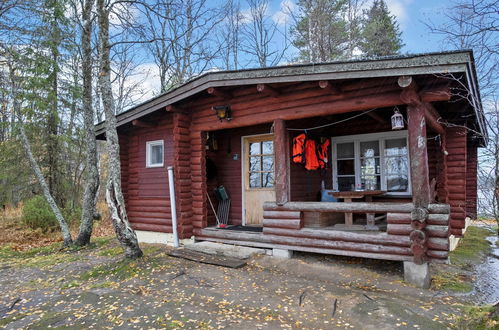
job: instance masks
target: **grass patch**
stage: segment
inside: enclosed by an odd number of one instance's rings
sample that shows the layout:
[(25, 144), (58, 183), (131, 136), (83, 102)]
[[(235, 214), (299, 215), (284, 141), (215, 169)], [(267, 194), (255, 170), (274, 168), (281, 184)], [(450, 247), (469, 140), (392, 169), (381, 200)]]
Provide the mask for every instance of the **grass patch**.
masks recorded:
[(96, 283), (89, 286), (89, 288), (93, 289), (98, 288), (105, 288), (116, 287), (117, 285), (117, 283), (116, 282), (108, 281), (103, 281), (105, 282)]
[(82, 284), (82, 282), (75, 280), (73, 280), (61, 286), (61, 289), (67, 289), (71, 288), (78, 287)]
[(490, 243), (485, 238), (491, 235), (493, 233), (488, 229), (475, 226), (469, 226), (463, 238), (459, 243), (458, 247), (454, 251), (450, 252), (450, 259), (452, 264), (459, 265), (473, 264), (478, 262), (485, 254), (489, 252), (491, 248)]
[(114, 247), (103, 250), (98, 253), (99, 256), (103, 256), (112, 257), (125, 253), (124, 252), (122, 248), (118, 246), (119, 247)]
[(125, 280), (134, 277), (144, 277), (151, 273), (151, 271), (161, 265), (158, 258), (153, 258), (145, 256), (145, 257), (136, 260), (124, 259), (114, 263), (97, 266), (81, 275), (80, 277), (84, 282), (93, 279), (99, 279), (113, 277), (119, 280)]
[(16, 313), (18, 314), (11, 315), (6, 317), (2, 319), (0, 319), (0, 327), (5, 327), (9, 324), (15, 321), (22, 319), (28, 315), (29, 314), (21, 313)]
[(478, 330), (493, 329), (499, 329), (499, 314), (497, 309), (498, 307), (488, 305), (486, 306), (464, 306), (463, 310), (463, 314), (457, 320), (456, 325), (458, 329), (474, 329)]
[(473, 289), (473, 285), (469, 282), (469, 278), (463, 275), (458, 274), (450, 272), (442, 272), (432, 277), (432, 288), (435, 290), (441, 290), (459, 292), (469, 292)]

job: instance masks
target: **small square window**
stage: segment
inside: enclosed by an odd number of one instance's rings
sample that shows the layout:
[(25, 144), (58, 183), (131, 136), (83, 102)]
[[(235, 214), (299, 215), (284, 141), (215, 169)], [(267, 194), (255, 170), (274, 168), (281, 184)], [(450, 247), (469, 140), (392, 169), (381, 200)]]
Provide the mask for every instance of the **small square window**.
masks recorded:
[(163, 140), (159, 140), (155, 141), (148, 141), (146, 144), (146, 167), (163, 167), (164, 163), (164, 145)]

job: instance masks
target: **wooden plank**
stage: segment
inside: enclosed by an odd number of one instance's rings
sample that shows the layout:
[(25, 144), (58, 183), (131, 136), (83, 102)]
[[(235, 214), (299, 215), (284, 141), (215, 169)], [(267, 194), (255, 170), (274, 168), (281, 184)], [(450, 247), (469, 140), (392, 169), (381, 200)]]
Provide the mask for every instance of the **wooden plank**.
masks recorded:
[(181, 258), (197, 262), (214, 265), (231, 268), (240, 268), (246, 265), (246, 261), (239, 259), (235, 258), (216, 255), (212, 255), (196, 251), (189, 250), (183, 249), (175, 249), (168, 253), (169, 256)]
[(281, 119), (274, 120), (274, 144), (275, 166), (275, 185), (276, 203), (279, 205), (283, 205), (290, 200), (290, 176), (289, 145), (289, 134), (286, 128), (285, 122)]

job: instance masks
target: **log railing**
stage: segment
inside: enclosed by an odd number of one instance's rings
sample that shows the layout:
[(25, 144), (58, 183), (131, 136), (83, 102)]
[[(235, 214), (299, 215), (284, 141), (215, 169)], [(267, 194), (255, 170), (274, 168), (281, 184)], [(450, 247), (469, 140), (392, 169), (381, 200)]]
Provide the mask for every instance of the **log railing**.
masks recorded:
[[(289, 246), (303, 246), (313, 248), (332, 249), (340, 254), (345, 254), (346, 250), (356, 252), (351, 255), (394, 260), (412, 260), (414, 253), (414, 238), (410, 235), (416, 230), (411, 225), (411, 213), (414, 209), (413, 203), (360, 203), (296, 202), (289, 202), (280, 206), (273, 202), (266, 202), (264, 205), (263, 234), (275, 243), (285, 244)], [(319, 229), (303, 228), (303, 212), (370, 213), (387, 213), (387, 233), (368, 233), (341, 231), (323, 231)], [(448, 256), (449, 246), (449, 221), (450, 207), (446, 204), (428, 204), (428, 217), (424, 224), (425, 237), (417, 237), (424, 248), (427, 259), (437, 262), (445, 262)]]

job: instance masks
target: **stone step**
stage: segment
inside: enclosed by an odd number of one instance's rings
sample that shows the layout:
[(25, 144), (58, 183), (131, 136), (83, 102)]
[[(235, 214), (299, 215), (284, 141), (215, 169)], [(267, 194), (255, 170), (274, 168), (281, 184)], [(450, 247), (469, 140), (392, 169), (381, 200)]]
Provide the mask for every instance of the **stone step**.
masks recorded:
[(243, 259), (247, 259), (254, 255), (267, 254), (265, 249), (246, 247), (242, 246), (219, 243), (204, 241), (184, 245), (185, 249), (201, 252), (214, 255), (219, 255), (236, 258)]

